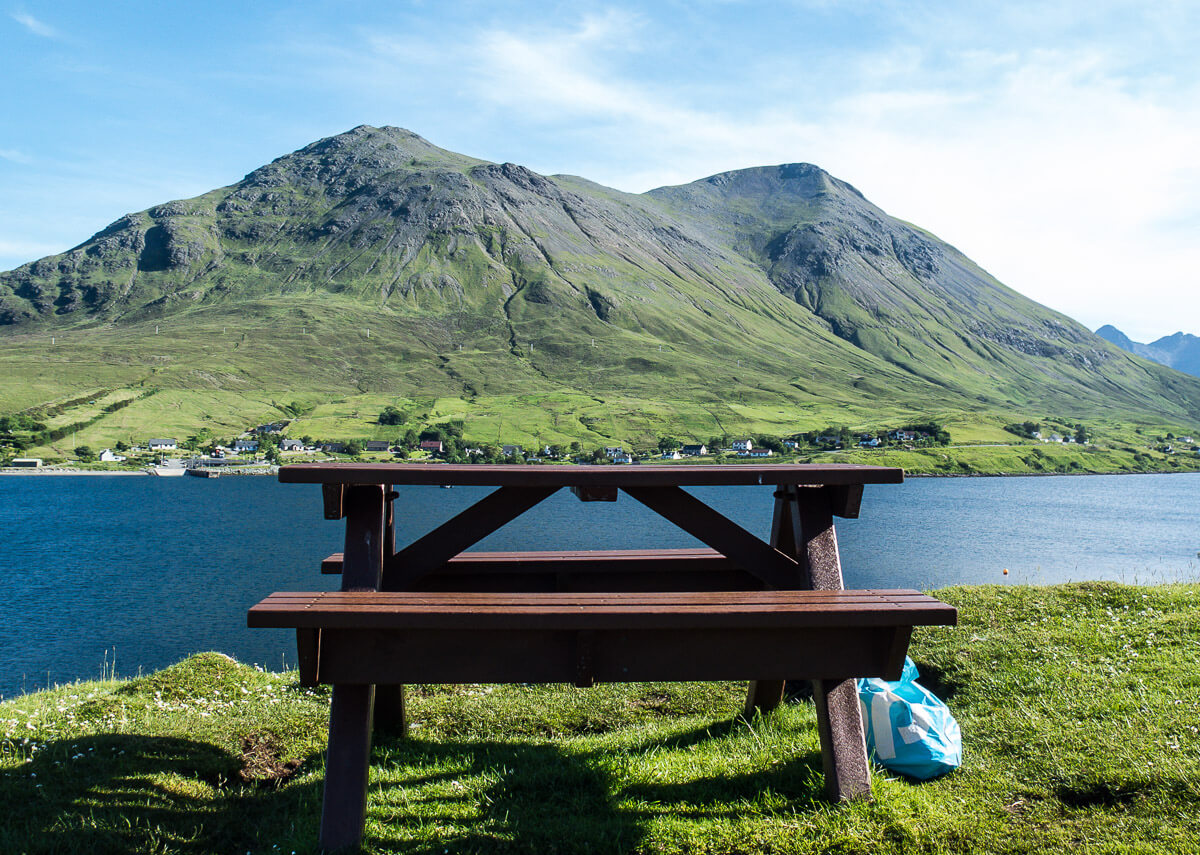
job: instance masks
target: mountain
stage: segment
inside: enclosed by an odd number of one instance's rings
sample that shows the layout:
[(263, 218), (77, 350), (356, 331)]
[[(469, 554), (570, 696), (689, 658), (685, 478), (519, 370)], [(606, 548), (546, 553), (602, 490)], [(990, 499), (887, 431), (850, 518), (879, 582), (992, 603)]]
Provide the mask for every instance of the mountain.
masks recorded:
[(1122, 332), (1111, 325), (1105, 325), (1096, 331), (1096, 334), (1127, 351), (1194, 376), (1200, 376), (1200, 337), (1179, 332), (1169, 336), (1165, 336), (1149, 344), (1133, 342)]
[[(512, 163), (490, 163), (441, 149), (405, 129), (362, 126), (277, 159), (230, 186), (126, 215), (71, 250), (0, 273), (1, 411), (119, 388), (160, 391), (156, 413), (184, 430), (198, 422), (230, 425), (269, 415), (287, 401), (308, 409), (325, 405), (339, 430), (389, 397), (434, 402), (413, 407), (430, 420), (456, 415), (496, 433), (562, 437), (649, 435), (664, 425), (700, 437), (754, 427), (785, 434), (834, 418), (847, 423), (983, 412), (993, 422), (1051, 414), (1189, 425), (1200, 419), (1200, 381), (1130, 356), (1072, 320), (1018, 295), (937, 237), (880, 211), (855, 188), (812, 165), (800, 163), (727, 172), (680, 186), (631, 195), (571, 175), (544, 176)], [(554, 412), (553, 422), (527, 423), (535, 407)], [(501, 395), (521, 405), (488, 409)]]

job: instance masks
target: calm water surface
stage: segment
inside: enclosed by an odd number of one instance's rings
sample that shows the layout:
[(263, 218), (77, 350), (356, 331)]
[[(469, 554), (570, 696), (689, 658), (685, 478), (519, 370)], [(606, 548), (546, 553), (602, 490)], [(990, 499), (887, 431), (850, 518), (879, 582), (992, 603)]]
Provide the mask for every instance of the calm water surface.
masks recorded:
[[(106, 660), (125, 676), (159, 668), (199, 650), (217, 650), (272, 669), (295, 662), (292, 631), (245, 629), (246, 608), (274, 590), (326, 590), (338, 580), (319, 574), (319, 559), (341, 549), (343, 523), (323, 520), (318, 487), (282, 484), (265, 477), (194, 478), (0, 476), (0, 566), (7, 593), (0, 602), (0, 695), (7, 697), (55, 683), (99, 676)], [(1200, 579), (1200, 474), (946, 479), (912, 479), (904, 484), (867, 487), (860, 519), (837, 522), (847, 587), (934, 587), (966, 583), (1045, 583), (1089, 579), (1150, 583)], [(697, 543), (625, 495), (616, 503), (581, 503), (564, 490), (477, 546), (485, 549), (673, 547)], [(417, 488), (404, 488), (397, 503), (398, 543), (410, 541), (489, 492), (488, 488)], [(696, 488), (696, 495), (762, 537), (770, 532), (771, 488)]]

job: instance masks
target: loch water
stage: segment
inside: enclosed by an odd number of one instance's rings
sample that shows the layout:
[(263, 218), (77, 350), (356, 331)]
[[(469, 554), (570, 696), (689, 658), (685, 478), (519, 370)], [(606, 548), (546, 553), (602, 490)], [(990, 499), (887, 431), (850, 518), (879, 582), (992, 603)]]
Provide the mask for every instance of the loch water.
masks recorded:
[[(164, 667), (196, 651), (216, 650), (272, 670), (295, 663), (294, 632), (246, 629), (246, 609), (271, 591), (333, 589), (338, 578), (319, 574), (320, 558), (342, 549), (343, 523), (323, 520), (320, 489), (307, 485), (282, 485), (269, 477), (177, 478), (73, 476), (0, 476), (0, 566), (5, 594), (0, 599), (0, 698), (47, 686), (98, 677), (107, 666), (123, 677)], [(1091, 579), (1147, 584), (1200, 580), (1200, 473), (1151, 475), (909, 479), (904, 485), (867, 486), (860, 519), (836, 521), (847, 587), (908, 587), (926, 590), (954, 584), (1047, 584)], [(564, 490), (476, 546), (481, 549), (636, 548), (692, 546), (698, 543), (624, 494), (617, 503), (580, 503)], [(396, 504), (397, 544), (407, 543), (487, 494), (488, 488), (402, 488)], [(770, 487), (696, 488), (694, 494), (760, 537), (769, 533), (772, 501)]]

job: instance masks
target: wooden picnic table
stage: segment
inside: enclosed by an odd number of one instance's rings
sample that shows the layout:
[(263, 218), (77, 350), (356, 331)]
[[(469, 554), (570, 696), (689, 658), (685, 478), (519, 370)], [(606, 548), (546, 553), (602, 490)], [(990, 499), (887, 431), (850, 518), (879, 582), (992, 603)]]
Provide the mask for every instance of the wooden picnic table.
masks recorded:
[[(279, 481), (322, 485), (325, 517), (347, 521), (343, 553), (326, 558), (321, 570), (342, 573), (341, 593), (275, 594), (250, 610), (250, 626), (296, 626), (302, 682), (333, 682), (321, 840), (326, 849), (357, 844), (363, 828), (372, 720), (404, 731), (403, 682), (571, 681), (586, 686), (595, 680), (751, 678), (745, 712), (768, 711), (781, 703), (785, 677), (812, 677), (828, 794), (834, 800), (870, 796), (869, 770), (854, 676), (898, 676), (913, 624), (954, 623), (954, 609), (913, 591), (845, 591), (833, 518), (857, 518), (865, 485), (903, 482), (902, 469), (876, 466), (773, 464), (699, 465), (495, 465), (318, 463), (281, 466)], [(469, 547), (565, 487), (583, 501), (614, 501), (623, 492), (706, 544), (693, 549), (497, 553), (465, 552)], [(497, 489), (424, 536), (398, 549), (394, 542), (393, 489), (414, 485), (493, 486)], [(686, 486), (760, 486), (771, 488), (775, 506), (770, 536), (765, 542), (696, 498)]]

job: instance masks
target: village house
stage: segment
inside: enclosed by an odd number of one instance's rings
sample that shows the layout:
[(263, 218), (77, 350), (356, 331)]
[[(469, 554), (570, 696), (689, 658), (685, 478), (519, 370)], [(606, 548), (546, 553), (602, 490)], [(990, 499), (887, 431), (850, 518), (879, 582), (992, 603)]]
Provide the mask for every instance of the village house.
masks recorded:
[(288, 421), (279, 421), (281, 422), (270, 423), (257, 426), (254, 430), (254, 433), (261, 434), (276, 434), (280, 433), (286, 428), (289, 423)]
[(259, 441), (250, 439), (235, 439), (232, 448), (235, 453), (247, 452), (257, 452), (259, 449)]
[(708, 454), (708, 449), (704, 444), (694, 445), (683, 445), (681, 451), (684, 456), (704, 456)]
[(748, 452), (753, 449), (753, 443), (751, 439), (740, 439), (738, 440), (734, 440), (731, 444), (731, 449), (735, 452)]
[(282, 439), (279, 445), (280, 451), (300, 451), (304, 448), (303, 444), (300, 440), (292, 439)]
[(158, 439), (148, 439), (147, 446), (150, 451), (169, 450), (176, 450), (178, 446), (176, 439), (162, 438)]
[(773, 453), (771, 449), (763, 447), (737, 452), (737, 456), (741, 457), (760, 458), (771, 457)]
[(321, 450), (327, 453), (345, 453), (345, 444), (341, 442), (326, 442), (321, 445)]
[(110, 449), (106, 448), (99, 453), (98, 460), (101, 462), (121, 462), (127, 459), (125, 456), (117, 454)]
[(872, 448), (880, 446), (880, 438), (869, 435), (861, 435), (858, 444), (861, 447), (870, 447)]
[(785, 439), (783, 442), (784, 446), (790, 449), (795, 450), (799, 448), (800, 444), (797, 440), (789, 439)]
[(661, 452), (661, 459), (668, 460), (680, 460), (684, 456), (677, 450), (672, 450), (668, 451)]
[(619, 464), (630, 464), (634, 461), (632, 457), (628, 452), (621, 452), (623, 453), (611, 457), (611, 462)]
[(434, 454), (439, 454), (443, 453), (444, 448), (442, 440), (422, 440), (419, 445), (419, 450)]
[(13, 468), (41, 468), (43, 465), (43, 460), (40, 458), (14, 458), (9, 465)]
[(523, 455), (524, 452), (522, 447), (518, 445), (503, 445), (501, 449), (502, 455), (506, 457), (512, 457), (519, 454)]
[(611, 459), (615, 460), (620, 457), (627, 456), (627, 452), (623, 448), (617, 447), (605, 447), (604, 452), (605, 456)]
[(908, 430), (897, 429), (889, 432), (888, 434), (888, 438), (895, 441), (903, 441), (908, 442), (915, 441), (918, 437), (918, 433), (914, 431)]
[(369, 452), (385, 452), (389, 450), (390, 444), (387, 440), (368, 440), (365, 446), (365, 450)]

